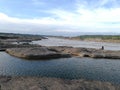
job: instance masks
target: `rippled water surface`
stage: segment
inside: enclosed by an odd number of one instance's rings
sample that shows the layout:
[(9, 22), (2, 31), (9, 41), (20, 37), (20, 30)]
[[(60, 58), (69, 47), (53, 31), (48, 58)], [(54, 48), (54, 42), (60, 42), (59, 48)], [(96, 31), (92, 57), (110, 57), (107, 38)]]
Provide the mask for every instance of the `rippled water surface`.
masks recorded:
[(98, 42), (91, 42), (85, 41), (71, 40), (66, 39), (54, 38), (49, 37), (48, 39), (44, 39), (39, 41), (33, 41), (34, 44), (39, 44), (45, 46), (66, 46), (81, 47), (94, 48), (98, 48), (98, 49), (102, 47), (100, 46), (104, 46), (106, 50), (120, 50), (120, 43), (112, 43)]
[(115, 60), (101, 59), (83, 58), (71, 57), (73, 58), (65, 58), (49, 60), (41, 61), (32, 61), (24, 60), (19, 58), (13, 57), (4, 52), (0, 52), (0, 75), (5, 75), (22, 76), (40, 76), (55, 77), (69, 79), (79, 79), (81, 78), (95, 80), (109, 81), (115, 83), (119, 83), (120, 85), (120, 60)]

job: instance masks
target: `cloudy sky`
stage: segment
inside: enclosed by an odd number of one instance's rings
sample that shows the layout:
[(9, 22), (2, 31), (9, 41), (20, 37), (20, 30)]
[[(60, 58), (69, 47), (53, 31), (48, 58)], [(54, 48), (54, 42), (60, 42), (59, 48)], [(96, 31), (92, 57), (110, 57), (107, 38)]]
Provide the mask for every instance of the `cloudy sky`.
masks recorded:
[(6, 32), (25, 33), (44, 34), (57, 34), (55, 35), (70, 33), (75, 33), (79, 34), (81, 32), (111, 32), (120, 33), (120, 0), (0, 0), (0, 32)]

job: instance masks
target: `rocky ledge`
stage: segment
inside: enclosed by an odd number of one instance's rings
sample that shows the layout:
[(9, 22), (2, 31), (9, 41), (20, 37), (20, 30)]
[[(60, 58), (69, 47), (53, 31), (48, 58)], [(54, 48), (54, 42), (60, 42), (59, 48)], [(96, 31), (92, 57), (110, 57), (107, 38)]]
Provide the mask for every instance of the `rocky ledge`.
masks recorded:
[(115, 59), (120, 59), (120, 51), (116, 51), (106, 50), (97, 49), (91, 48), (77, 48), (62, 46), (58, 46), (60, 47), (49, 47), (49, 48), (57, 51), (60, 52), (68, 54), (75, 56), (84, 57), (98, 58), (102, 58)]
[(38, 77), (6, 77), (1, 76), (0, 79), (0, 90), (120, 90), (120, 85), (115, 85), (108, 82), (94, 81), (82, 80), (84, 79), (76, 80), (67, 80), (54, 78)]
[(28, 47), (26, 48), (11, 48), (6, 50), (6, 52), (10, 54), (11, 55), (21, 58), (28, 59), (50, 59), (59, 58), (70, 57), (70, 55), (68, 54), (58, 52), (54, 50), (49, 49), (46, 47)]
[(36, 46), (32, 47), (24, 47), (10, 48), (5, 51), (11, 55), (22, 58), (29, 59), (51, 59), (56, 58), (69, 57), (73, 56), (84, 57), (99, 58), (115, 59), (120, 59), (120, 51), (116, 51), (104, 50), (99, 49), (87, 48), (76, 48), (64, 46), (55, 46), (49, 47), (39, 46), (35, 47)]

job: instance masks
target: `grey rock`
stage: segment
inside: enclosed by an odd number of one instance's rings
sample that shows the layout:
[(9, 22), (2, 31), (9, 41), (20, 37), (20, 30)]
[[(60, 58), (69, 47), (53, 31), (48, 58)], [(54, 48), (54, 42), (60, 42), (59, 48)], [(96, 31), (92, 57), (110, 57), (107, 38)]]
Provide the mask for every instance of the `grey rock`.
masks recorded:
[(108, 82), (94, 81), (80, 79), (78, 80), (67, 80), (54, 78), (38, 77), (0, 77), (0, 86), (1, 90), (120, 90), (120, 85), (114, 85)]
[(85, 57), (97, 58), (101, 58), (116, 59), (120, 59), (120, 51), (116, 51), (106, 50), (97, 49), (91, 48), (77, 48), (62, 46), (63, 47), (60, 46), (58, 47), (49, 47), (56, 50), (57, 51), (62, 52), (68, 54), (70, 54), (74, 56)]
[(52, 59), (57, 58), (70, 57), (70, 55), (69, 54), (59, 53), (61, 52), (56, 52), (47, 48), (48, 47), (32, 47), (28, 48), (14, 48), (8, 49), (5, 51), (11, 55), (22, 58), (29, 59), (29, 60), (32, 59), (37, 59), (35, 60), (39, 59), (37, 60), (44, 59)]

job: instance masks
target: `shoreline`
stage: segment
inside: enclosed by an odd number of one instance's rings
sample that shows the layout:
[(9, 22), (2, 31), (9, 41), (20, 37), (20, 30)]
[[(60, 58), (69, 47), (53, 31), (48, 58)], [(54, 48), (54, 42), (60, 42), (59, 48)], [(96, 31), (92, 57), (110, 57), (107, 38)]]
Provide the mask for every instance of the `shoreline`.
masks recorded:
[(110, 40), (108, 39), (109, 40), (105, 39), (107, 40), (97, 39), (92, 39), (94, 38), (86, 39), (82, 39), (74, 37), (56, 37), (58, 36), (54, 37), (53, 35), (53, 38), (63, 39), (70, 40), (82, 41), (95, 42), (108, 43), (120, 43), (120, 40)]
[(55, 37), (53, 38), (63, 39), (70, 40), (83, 41), (91, 42), (95, 42), (108, 43), (120, 43), (120, 40), (105, 40), (93, 39), (85, 39), (83, 40), (79, 38), (69, 37)]
[(94, 42), (98, 42), (105, 43), (103, 42), (108, 43), (120, 43), (120, 40), (113, 41), (105, 40), (99, 40), (91, 39), (87, 40), (86, 38), (86, 40), (76, 39), (71, 39), (69, 40), (74, 40), (83, 41)]

